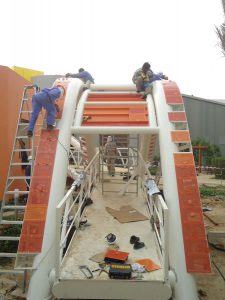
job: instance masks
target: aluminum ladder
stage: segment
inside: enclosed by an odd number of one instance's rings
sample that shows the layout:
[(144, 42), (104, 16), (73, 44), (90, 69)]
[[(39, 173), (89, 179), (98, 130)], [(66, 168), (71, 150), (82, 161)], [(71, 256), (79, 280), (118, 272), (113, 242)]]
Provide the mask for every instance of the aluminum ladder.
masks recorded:
[[(0, 218), (0, 241), (2, 246), (0, 248), (0, 259), (8, 258), (13, 261), (16, 257), (17, 253), (12, 251), (13, 247), (13, 249), (18, 247), (23, 221), (23, 217), (29, 192), (29, 188), (32, 172), (32, 168), (35, 155), (35, 133), (32, 138), (27, 138), (27, 132), (31, 111), (31, 95), (36, 94), (39, 90), (38, 86), (34, 85), (29, 86), (25, 86), (23, 92), (18, 118), (17, 127), (12, 149), (11, 156), (4, 193), (1, 205)], [(19, 274), (23, 275), (23, 287), (25, 291), (26, 280), (25, 270), (17, 270), (13, 268), (7, 269), (0, 268), (0, 274), (10, 274), (15, 275)], [(30, 176), (21, 176), (21, 172), (19, 168), (25, 169), (30, 163), (31, 169)], [(20, 190), (18, 187), (22, 185), (25, 186), (27, 190)], [(28, 162), (28, 156), (32, 156), (32, 160)], [(9, 248), (11, 251), (7, 251), (3, 248)], [(5, 235), (4, 231), (10, 234)], [(17, 161), (21, 159), (21, 163)]]

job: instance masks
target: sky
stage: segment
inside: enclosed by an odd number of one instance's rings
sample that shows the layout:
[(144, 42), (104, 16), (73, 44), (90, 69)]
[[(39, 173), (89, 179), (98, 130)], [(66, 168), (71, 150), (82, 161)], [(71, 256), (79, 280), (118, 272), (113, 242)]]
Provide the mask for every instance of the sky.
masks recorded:
[(65, 74), (69, 72), (76, 73), (80, 67), (90, 72), (95, 79), (95, 84), (132, 84), (131, 79), (134, 71), (142, 66), (144, 62), (150, 62), (153, 72), (162, 72), (178, 84), (181, 93), (208, 99), (225, 99), (225, 60), (218, 45), (218, 39), (214, 28), (224, 22), (221, 0), (87, 0), (0, 0), (0, 65), (11, 67), (18, 66), (42, 71), (46, 74)]

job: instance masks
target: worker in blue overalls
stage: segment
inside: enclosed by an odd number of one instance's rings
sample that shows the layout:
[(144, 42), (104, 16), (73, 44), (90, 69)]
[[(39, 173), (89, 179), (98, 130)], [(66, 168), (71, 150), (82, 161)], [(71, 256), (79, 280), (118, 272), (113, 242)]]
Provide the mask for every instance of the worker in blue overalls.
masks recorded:
[(69, 77), (73, 78), (77, 78), (81, 79), (84, 83), (84, 85), (85, 83), (88, 87), (89, 85), (94, 83), (94, 79), (90, 73), (86, 71), (82, 68), (80, 68), (76, 74), (68, 73), (66, 75), (67, 79)]
[(33, 130), (39, 114), (42, 108), (46, 109), (47, 113), (46, 122), (47, 120), (47, 129), (50, 130), (54, 129), (55, 125), (55, 119), (56, 113), (58, 109), (56, 102), (57, 99), (64, 95), (64, 88), (61, 86), (54, 86), (56, 87), (42, 89), (42, 90), (34, 95), (33, 94), (32, 101), (32, 112), (27, 133), (28, 137), (32, 137), (33, 133)]

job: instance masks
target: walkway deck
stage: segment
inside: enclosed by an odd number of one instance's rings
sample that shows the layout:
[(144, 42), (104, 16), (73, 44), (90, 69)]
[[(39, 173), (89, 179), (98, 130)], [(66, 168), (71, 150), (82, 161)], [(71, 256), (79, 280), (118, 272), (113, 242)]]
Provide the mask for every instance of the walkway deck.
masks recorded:
[[(94, 203), (90, 206), (86, 207), (83, 215), (83, 219), (87, 219), (90, 226), (78, 231), (74, 237), (70, 248), (62, 265), (61, 276), (61, 280), (86, 279), (83, 274), (79, 269), (79, 265), (87, 265), (92, 270), (98, 268), (98, 264), (89, 259), (94, 255), (103, 252), (107, 249), (108, 245), (105, 240), (105, 236), (109, 233), (114, 233), (117, 237), (117, 242), (120, 251), (129, 252), (129, 257), (127, 263), (133, 263), (138, 259), (149, 258), (159, 265), (161, 265), (160, 260), (155, 242), (154, 232), (152, 232), (150, 222), (149, 220), (127, 223), (122, 224), (111, 216), (106, 210), (106, 206), (118, 210), (121, 206), (130, 205), (149, 218), (147, 206), (140, 194), (137, 198), (136, 194), (132, 193), (121, 196), (117, 193), (106, 193), (102, 196), (101, 184), (97, 184), (99, 185), (93, 190), (92, 199)], [(145, 273), (143, 280), (154, 281), (163, 281), (163, 270), (161, 269), (156, 271)], [(133, 249), (133, 245), (129, 243), (131, 235), (139, 236), (141, 241), (145, 243), (146, 247), (136, 250)], [(113, 190), (115, 183), (121, 176), (117, 175), (115, 178), (109, 179), (105, 183), (105, 190)], [(103, 272), (99, 277), (99, 272), (94, 273), (94, 279), (101, 280), (109, 279), (107, 274)], [(135, 182), (129, 191), (136, 190), (136, 184)], [(121, 179), (121, 183), (117, 183), (116, 185), (121, 187), (125, 184)]]

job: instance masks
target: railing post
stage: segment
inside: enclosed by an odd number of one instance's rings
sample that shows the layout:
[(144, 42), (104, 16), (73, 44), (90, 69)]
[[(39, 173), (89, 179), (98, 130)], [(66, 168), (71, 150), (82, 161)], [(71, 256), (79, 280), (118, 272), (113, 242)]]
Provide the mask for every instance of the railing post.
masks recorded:
[(62, 212), (61, 214), (62, 208), (56, 208), (56, 254), (55, 271), (55, 276), (56, 280), (58, 280), (60, 276), (60, 271), (61, 259), (60, 255), (61, 241), (61, 224)]

